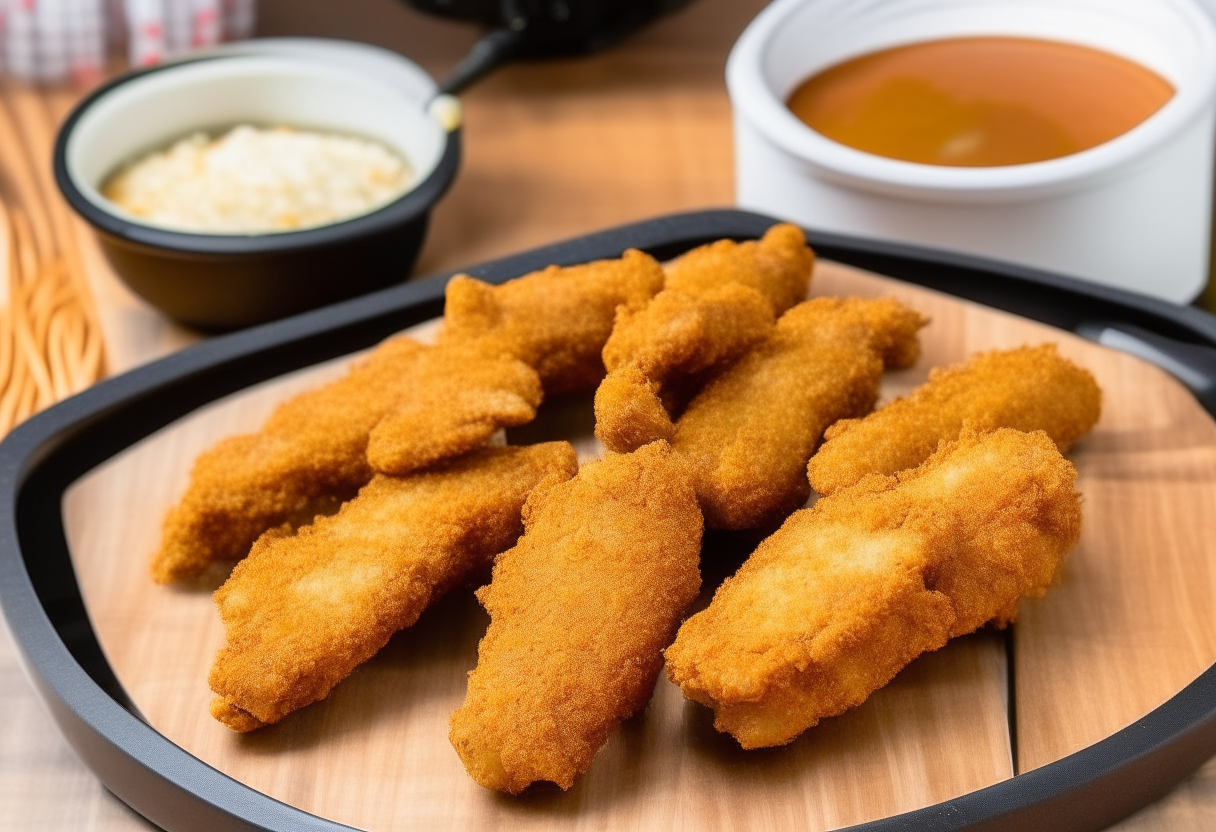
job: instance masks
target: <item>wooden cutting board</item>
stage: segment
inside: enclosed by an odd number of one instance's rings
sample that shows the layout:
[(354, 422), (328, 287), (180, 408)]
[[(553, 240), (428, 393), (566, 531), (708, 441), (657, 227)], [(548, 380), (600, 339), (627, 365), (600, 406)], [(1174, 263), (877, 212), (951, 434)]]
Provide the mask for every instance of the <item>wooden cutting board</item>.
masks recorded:
[[(570, 792), (540, 786), (519, 799), (486, 792), (471, 782), (447, 741), (447, 717), (459, 705), (487, 618), (466, 589), (449, 596), (334, 691), (329, 698), (251, 736), (233, 734), (209, 717), (206, 674), (224, 634), (209, 594), (224, 578), (218, 573), (187, 589), (153, 585), (147, 567), (164, 511), (183, 491), (194, 456), (224, 436), (256, 428), (278, 401), (341, 373), (349, 358), (313, 367), (229, 396), (161, 430), (76, 482), (63, 501), (69, 541), (89, 614), (116, 673), (145, 717), (169, 739), (218, 769), (274, 798), (330, 819), (370, 830), (458, 829), (831, 829), (927, 806), (1008, 778), (1015, 772), (1036, 768), (1108, 736), (1162, 703), (1216, 660), (1216, 573), (1208, 564), (1216, 532), (1216, 425), (1180, 384), (1154, 366), (1034, 322), (831, 263), (819, 264), (811, 294), (894, 295), (933, 319), (922, 335), (924, 354), (916, 368), (886, 376), (882, 395), (889, 399), (924, 381), (931, 367), (959, 361), (979, 350), (1049, 341), (1094, 373), (1104, 391), (1102, 421), (1072, 452), (1085, 502), (1084, 533), (1054, 588), (1043, 598), (1024, 602), (1014, 632), (1017, 749), (1010, 747), (1005, 635), (984, 630), (919, 659), (861, 707), (810, 730), (785, 748), (746, 752), (713, 729), (710, 711), (682, 699), (677, 688), (661, 678), (649, 708), (623, 724)], [(590, 397), (552, 402), (535, 424), (509, 437), (514, 442), (563, 437), (576, 439), (584, 460), (599, 453), (591, 429)], [(705, 550), (703, 603), (747, 552), (717, 539)]]

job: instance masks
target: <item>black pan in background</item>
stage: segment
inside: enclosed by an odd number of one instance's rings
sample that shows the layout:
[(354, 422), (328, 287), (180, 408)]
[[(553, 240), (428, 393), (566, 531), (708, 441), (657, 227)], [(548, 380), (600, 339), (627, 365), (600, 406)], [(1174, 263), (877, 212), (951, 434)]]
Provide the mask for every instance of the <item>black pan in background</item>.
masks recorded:
[(440, 85), (441, 92), (457, 94), (482, 77), (510, 61), (584, 55), (602, 50), (664, 15), (674, 12), (687, 5), (692, 0), (405, 0), (410, 6), (427, 13), (478, 24), (489, 30)]
[[(30, 419), (0, 444), (0, 603), (35, 687), (76, 752), (111, 791), (146, 818), (172, 832), (334, 831), (349, 828), (283, 804), (222, 774), (170, 742), (142, 719), (107, 663), (89, 623), (71, 564), (60, 508), (62, 494), (77, 478), (157, 429), (215, 399), (277, 375), (371, 346), (396, 331), (441, 314), (445, 274), (206, 342), (100, 384)], [(1216, 666), (1150, 713), (1113, 736), (1050, 764), (954, 800), (851, 828), (856, 832), (908, 830), (995, 832), (1099, 830), (1163, 795), (1216, 751)], [(812, 232), (807, 236), (819, 255), (1036, 319), (1132, 351), (1170, 370), (1190, 387), (1209, 412), (1216, 412), (1216, 318), (1197, 310), (1022, 267), (938, 251)], [(631, 246), (666, 259), (715, 238), (758, 238), (776, 219), (723, 209), (661, 218), (544, 247), (466, 270), (494, 284), (544, 266), (617, 256)]]

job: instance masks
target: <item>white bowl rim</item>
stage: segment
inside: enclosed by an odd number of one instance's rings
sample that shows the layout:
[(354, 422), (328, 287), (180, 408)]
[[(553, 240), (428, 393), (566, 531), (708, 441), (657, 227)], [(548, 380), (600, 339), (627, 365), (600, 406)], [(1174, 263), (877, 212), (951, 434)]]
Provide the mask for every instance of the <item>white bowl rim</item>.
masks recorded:
[(803, 124), (771, 90), (762, 66), (771, 40), (783, 29), (789, 17), (813, 0), (775, 0), (752, 21), (734, 46), (727, 61), (726, 78), (733, 108), (774, 144), (813, 167), (818, 174), (843, 184), (897, 196), (954, 200), (1029, 198), (1084, 187), (1114, 171), (1132, 164), (1174, 138), (1204, 113), (1216, 96), (1216, 28), (1208, 15), (1191, 0), (1155, 0), (1182, 17), (1200, 42), (1197, 52), (1201, 63), (1194, 73), (1196, 82), (1181, 88), (1162, 108), (1128, 132), (1093, 148), (1042, 162), (994, 167), (955, 167), (913, 163), (867, 153), (830, 140)]

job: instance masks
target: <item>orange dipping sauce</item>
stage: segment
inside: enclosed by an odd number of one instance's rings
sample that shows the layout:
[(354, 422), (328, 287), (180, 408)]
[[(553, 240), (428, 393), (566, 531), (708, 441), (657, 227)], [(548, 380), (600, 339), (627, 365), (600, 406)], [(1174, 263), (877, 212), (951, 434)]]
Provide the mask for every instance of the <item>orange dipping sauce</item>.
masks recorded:
[(1066, 43), (1018, 37), (965, 37), (905, 45), (852, 59), (814, 75), (797, 87), (787, 102), (791, 111), (811, 128), (837, 142), (873, 154), (918, 163), (949, 166), (997, 166), (1030, 163), (1064, 156), (1099, 145), (1135, 127), (1163, 106), (1175, 94), (1172, 85), (1156, 73), (1133, 61), (1096, 49)]

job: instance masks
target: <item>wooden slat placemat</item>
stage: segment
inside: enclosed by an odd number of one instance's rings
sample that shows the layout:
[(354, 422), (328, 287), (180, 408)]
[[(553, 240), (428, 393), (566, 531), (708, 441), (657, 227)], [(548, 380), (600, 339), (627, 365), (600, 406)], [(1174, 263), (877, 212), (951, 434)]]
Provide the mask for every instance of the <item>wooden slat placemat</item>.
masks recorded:
[(0, 437), (33, 414), (91, 385), (104, 374), (103, 334), (84, 268), (74, 220), (55, 188), (49, 165), (42, 164), (42, 154), (52, 143), (56, 121), (52, 99), (0, 78), (0, 211)]
[[(169, 426), (75, 484), (64, 503), (69, 537), (87, 605), (107, 654), (135, 703), (159, 731), (215, 767), (285, 802), (364, 829), (395, 830), (443, 827), (539, 829), (830, 829), (928, 805), (1007, 778), (1011, 773), (1003, 635), (987, 631), (959, 640), (916, 662), (862, 707), (811, 730), (787, 748), (745, 753), (713, 730), (708, 710), (682, 700), (676, 687), (661, 679), (650, 708), (624, 725), (597, 757), (589, 774), (567, 793), (543, 789), (517, 800), (486, 793), (468, 779), (446, 740), (447, 716), (459, 703), (487, 619), (467, 592), (454, 593), (322, 702), (250, 737), (233, 735), (207, 715), (206, 671), (224, 635), (208, 593), (223, 576), (187, 590), (154, 586), (146, 573), (162, 513), (183, 489), (193, 456), (220, 437), (256, 426), (277, 400), (341, 370), (341, 361), (243, 391)], [(1201, 672), (1216, 658), (1216, 608), (1203, 545), (1174, 546), (1162, 532), (1176, 517), (1161, 511), (1160, 478), (1144, 472), (1178, 473), (1178, 448), (1186, 448), (1185, 485), (1198, 501), (1216, 499), (1216, 425), (1172, 378), (1141, 361), (1013, 316), (831, 264), (819, 266), (813, 294), (894, 294), (932, 317), (920, 365), (885, 379), (884, 396), (896, 395), (923, 381), (930, 367), (960, 360), (976, 350), (1049, 340), (1094, 372), (1105, 391), (1103, 420), (1073, 451), (1085, 500), (1085, 531), (1060, 584), (1042, 600), (1028, 602), (1016, 631), (1018, 755), (1023, 770), (1054, 759), (1130, 723)], [(1191, 515), (1180, 540), (1216, 539), (1216, 515)], [(1121, 618), (1100, 613), (1115, 598), (1137, 598), (1143, 614)], [(1101, 719), (1069, 719), (1080, 695)], [(1151, 563), (1157, 579), (1147, 584), (1136, 560)], [(706, 563), (706, 572), (729, 572), (729, 563)], [(1178, 603), (1179, 586), (1188, 586), (1190, 603)], [(567, 401), (566, 409), (588, 408), (590, 401)]]
[(1216, 659), (1216, 441), (1212, 421), (1195, 417), (1196, 402), (1183, 387), (1145, 363), (1125, 362), (1103, 368), (1099, 377), (1106, 390), (1127, 390), (1125, 404), (1106, 413), (1102, 431), (1088, 440), (1077, 464), (1087, 508), (1104, 507), (1106, 522), (1088, 522), (1081, 545), (1071, 558), (1056, 590), (1048, 598), (1027, 604), (1015, 635), (1016, 681), (1019, 710), (1019, 762), (1026, 771), (1088, 745), (1126, 725), (1179, 690)]
[[(934, 323), (923, 332), (927, 355), (913, 372), (919, 377), (926, 367), (953, 360), (941, 349), (971, 352), (1048, 339), (1059, 342), (1062, 353), (1092, 370), (1104, 390), (1103, 413), (1098, 428), (1069, 454), (1078, 469), (1078, 487), (1084, 496), (1085, 521), (1081, 543), (1065, 563), (1056, 585), (1045, 598), (1024, 600), (1014, 636), (1019, 772), (1032, 770), (1107, 737), (1158, 706), (1216, 662), (1216, 430), (1216, 425), (1178, 381), (1149, 363), (1087, 343), (1077, 337), (1002, 314), (976, 315), (974, 305), (948, 301), (933, 310)], [(921, 307), (920, 300), (897, 289), (891, 293)]]

